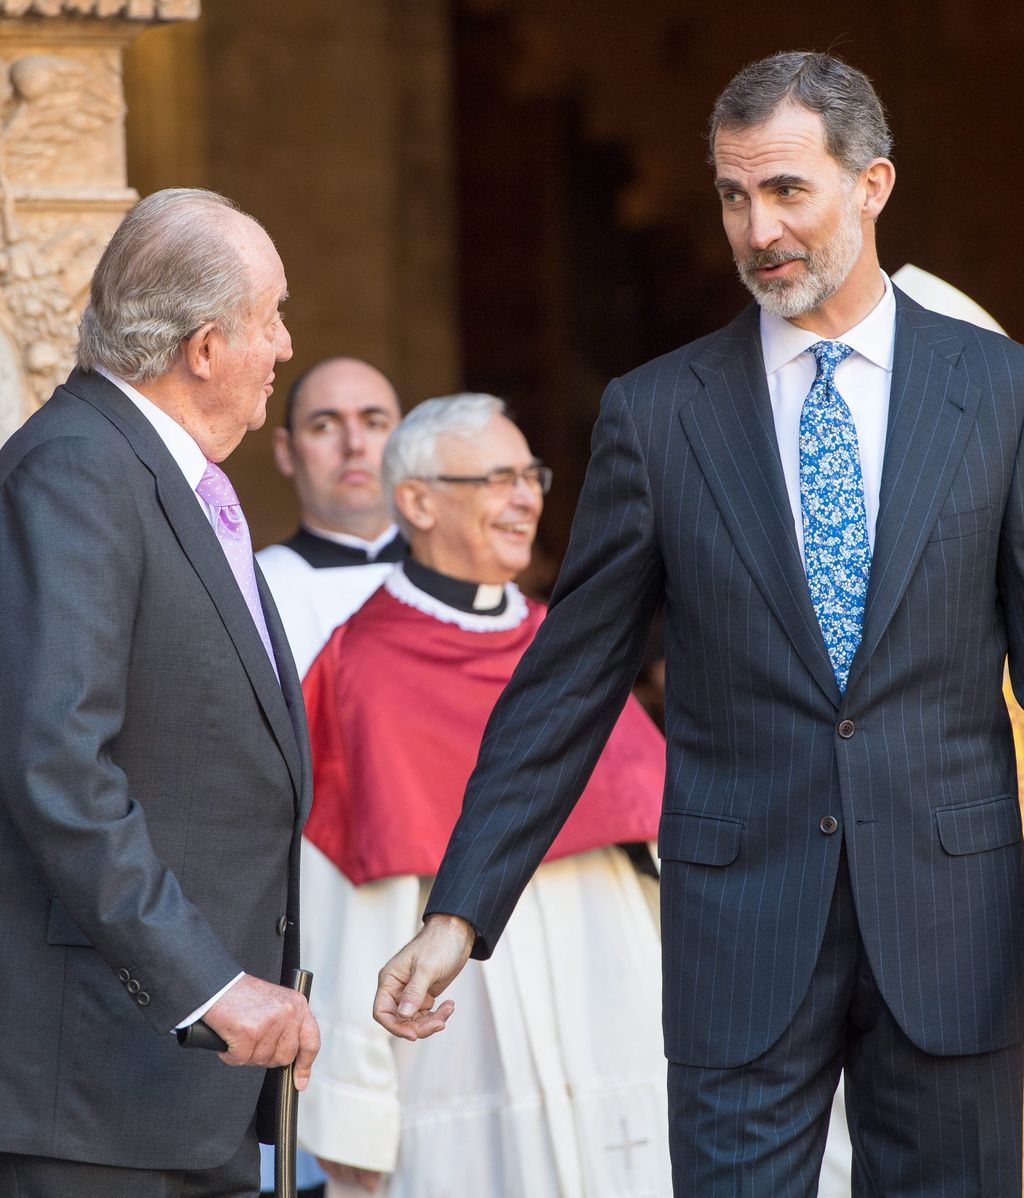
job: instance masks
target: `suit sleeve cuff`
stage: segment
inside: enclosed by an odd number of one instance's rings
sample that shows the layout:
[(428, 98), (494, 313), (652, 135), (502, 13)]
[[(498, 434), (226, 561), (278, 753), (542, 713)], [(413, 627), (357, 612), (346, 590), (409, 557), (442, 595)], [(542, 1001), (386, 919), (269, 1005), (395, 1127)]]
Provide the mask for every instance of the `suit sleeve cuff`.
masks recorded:
[(172, 1032), (189, 1027), (203, 1017), (207, 1011), (244, 976), (244, 971), (238, 973), (228, 984), (223, 987), (208, 1000), (176, 1025)]

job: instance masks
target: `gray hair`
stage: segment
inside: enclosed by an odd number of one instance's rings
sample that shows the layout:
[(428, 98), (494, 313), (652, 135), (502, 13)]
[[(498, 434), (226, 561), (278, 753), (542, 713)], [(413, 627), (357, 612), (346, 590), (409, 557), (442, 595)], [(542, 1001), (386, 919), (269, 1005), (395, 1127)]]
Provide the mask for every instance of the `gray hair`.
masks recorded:
[(713, 163), (715, 139), (721, 129), (742, 130), (766, 123), (783, 103), (790, 102), (797, 104), (822, 117), (827, 152), (849, 173), (855, 176), (875, 158), (891, 156), (892, 137), (881, 101), (866, 74), (834, 56), (815, 52), (781, 52), (746, 66), (729, 83), (715, 102), (709, 125), (710, 158)]
[(403, 418), (389, 436), (382, 455), (382, 486), (394, 509), (393, 495), (397, 484), (407, 479), (432, 478), (439, 468), (437, 446), (440, 437), (454, 436), (470, 438), (484, 430), (495, 416), (509, 416), (505, 402), (493, 395), (477, 393), (462, 393), (451, 396), (431, 399), (419, 404)]
[(242, 257), (226, 235), (229, 214), (240, 211), (232, 201), (212, 191), (181, 188), (158, 191), (140, 201), (122, 220), (103, 253), (92, 277), (89, 302), (79, 324), (78, 367), (89, 371), (101, 366), (132, 383), (156, 378), (170, 371), (182, 342), (207, 322), (215, 322), (230, 342), (236, 336), (252, 302), (253, 283)]

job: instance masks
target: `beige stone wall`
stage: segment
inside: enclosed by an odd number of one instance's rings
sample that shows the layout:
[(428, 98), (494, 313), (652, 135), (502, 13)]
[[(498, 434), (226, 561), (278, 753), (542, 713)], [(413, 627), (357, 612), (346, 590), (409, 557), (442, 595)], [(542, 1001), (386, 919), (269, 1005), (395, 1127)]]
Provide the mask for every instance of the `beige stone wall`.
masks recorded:
[(121, 80), (122, 50), (148, 23), (196, 15), (197, 0), (0, 0), (0, 442), (66, 377), (73, 360), (78, 317), (85, 302), (92, 269), (114, 227), (137, 196), (127, 185), (124, 137), (125, 108)]

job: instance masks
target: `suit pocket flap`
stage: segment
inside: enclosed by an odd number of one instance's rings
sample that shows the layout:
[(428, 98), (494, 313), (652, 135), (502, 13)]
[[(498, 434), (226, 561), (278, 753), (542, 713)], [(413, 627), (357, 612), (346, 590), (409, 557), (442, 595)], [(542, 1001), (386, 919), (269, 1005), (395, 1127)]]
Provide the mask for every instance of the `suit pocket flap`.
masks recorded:
[(47, 933), (47, 943), (55, 945), (76, 946), (92, 946), (92, 942), (79, 928), (62, 902), (55, 896), (50, 899)]
[(951, 855), (964, 855), (994, 849), (1022, 841), (1020, 811), (1016, 796), (1006, 795), (978, 802), (934, 809), (939, 838), (944, 849)]
[(743, 823), (732, 818), (685, 812), (667, 811), (661, 815), (658, 841), (659, 855), (662, 859), (714, 866), (725, 866), (738, 857)]
[(958, 538), (980, 531), (988, 527), (991, 517), (991, 506), (987, 506), (977, 509), (940, 515), (929, 540), (935, 541)]

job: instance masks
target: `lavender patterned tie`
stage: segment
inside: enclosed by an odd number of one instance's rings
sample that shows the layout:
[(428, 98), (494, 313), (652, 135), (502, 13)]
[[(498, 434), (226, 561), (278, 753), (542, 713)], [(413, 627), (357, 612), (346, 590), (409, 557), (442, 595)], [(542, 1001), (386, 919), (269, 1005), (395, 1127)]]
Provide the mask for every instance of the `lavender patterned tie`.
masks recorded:
[(871, 560), (858, 440), (851, 413), (834, 384), (835, 368), (854, 351), (842, 342), (825, 340), (809, 347), (817, 362), (816, 378), (804, 402), (800, 423), (800, 488), (803, 523), (805, 567), (810, 593), (840, 692), (845, 692), (850, 666), (861, 638)]
[(206, 471), (195, 489), (200, 498), (214, 510), (213, 527), (276, 673), (277, 667), (257, 587), (250, 534), (235, 491), (227, 475), (213, 462), (208, 462)]

